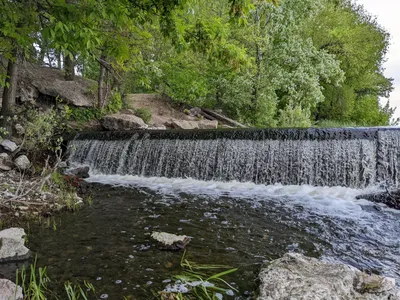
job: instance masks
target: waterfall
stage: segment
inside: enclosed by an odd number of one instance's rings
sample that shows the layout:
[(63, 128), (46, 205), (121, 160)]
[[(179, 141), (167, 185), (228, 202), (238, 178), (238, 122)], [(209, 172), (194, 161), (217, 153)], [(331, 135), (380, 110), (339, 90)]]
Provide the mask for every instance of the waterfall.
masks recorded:
[(70, 162), (75, 165), (88, 165), (93, 173), (165, 177), (174, 178), (191, 178), (203, 180), (253, 182), (259, 184), (271, 184), (280, 183), (284, 185), (345, 186), (355, 188), (362, 188), (382, 182), (397, 186), (399, 182), (400, 158), (400, 128), (345, 128), (343, 129), (264, 129), (181, 131), (145, 131), (123, 132), (103, 132), (78, 134), (74, 140), (69, 142)]

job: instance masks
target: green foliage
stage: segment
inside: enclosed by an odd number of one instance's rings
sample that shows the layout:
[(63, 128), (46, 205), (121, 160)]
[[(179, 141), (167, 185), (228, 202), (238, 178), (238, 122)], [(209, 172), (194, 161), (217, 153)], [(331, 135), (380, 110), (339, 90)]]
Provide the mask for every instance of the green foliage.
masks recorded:
[(151, 121), (152, 115), (151, 111), (147, 108), (134, 108), (133, 110), (135, 115), (141, 118), (145, 123), (149, 123)]
[(360, 6), (347, 1), (324, 1), (324, 8), (311, 19), (308, 25), (307, 32), (312, 38), (314, 45), (335, 56), (345, 74), (344, 82), (339, 86), (333, 86), (329, 83), (323, 82), (325, 101), (319, 105), (315, 111), (317, 120), (326, 119), (350, 122), (365, 126), (388, 125), (393, 114), (394, 110), (388, 111), (379, 104), (380, 97), (388, 97), (392, 88), (392, 80), (384, 77), (382, 65), (389, 43), (389, 34)]
[(311, 125), (310, 117), (310, 113), (308, 109), (304, 109), (303, 110), (301, 106), (295, 106), (292, 104), (289, 105), (284, 108), (286, 109), (280, 110), (279, 122), (279, 126), (282, 127), (286, 128), (295, 127), (310, 127)]
[(30, 152), (37, 152), (43, 150), (56, 151), (60, 150), (62, 139), (61, 134), (66, 127), (65, 119), (65, 115), (63, 111), (53, 108), (42, 111), (31, 109), (25, 114), (22, 123), (25, 129), (25, 134), (23, 146), (24, 149)]
[(109, 100), (105, 106), (105, 107), (101, 109), (96, 107), (88, 108), (71, 107), (67, 106), (64, 107), (66, 119), (75, 121), (80, 122), (87, 122), (94, 119), (100, 120), (102, 118), (106, 115), (115, 113), (119, 112), (122, 108), (123, 104), (120, 93), (114, 91), (111, 95)]
[(114, 91), (111, 95), (111, 96), (108, 102), (102, 111), (103, 114), (111, 114), (119, 112), (122, 109), (123, 105), (122, 99), (120, 93)]
[[(50, 53), (49, 58), (59, 55), (75, 59), (82, 74), (99, 82), (98, 88), (104, 86), (105, 94), (117, 88), (125, 93), (140, 92), (159, 92), (167, 95), (175, 101), (195, 106), (221, 109), (232, 117), (251, 125), (260, 127), (289, 126), (302, 127), (324, 120), (333, 120), (367, 126), (392, 124), (393, 108), (379, 104), (380, 98), (389, 96), (392, 89), (392, 80), (384, 76), (382, 67), (389, 43), (389, 34), (362, 7), (347, 0), (265, 0), (260, 1), (242, 0), (193, 0), (159, 1), (143, 0), (133, 1), (119, 0), (115, 1), (95, 0), (80, 1), (42, 0), (25, 2), (0, 0), (2, 11), (0, 18), (0, 51), (5, 59), (16, 61), (19, 56), (43, 61), (42, 52)], [(114, 93), (102, 109), (65, 109), (69, 118), (81, 122), (98, 119), (106, 114), (118, 112), (122, 106), (120, 96)], [(0, 83), (5, 84), (5, 70), (0, 69)], [(101, 70), (105, 71), (105, 76), (99, 76)], [(96, 91), (91, 89), (87, 92), (93, 95)]]

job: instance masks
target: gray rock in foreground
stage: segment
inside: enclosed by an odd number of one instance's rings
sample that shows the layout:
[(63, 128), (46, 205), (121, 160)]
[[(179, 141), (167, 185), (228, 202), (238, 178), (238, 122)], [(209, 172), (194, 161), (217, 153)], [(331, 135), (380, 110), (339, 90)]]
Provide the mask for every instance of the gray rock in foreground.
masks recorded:
[(14, 152), (18, 147), (15, 143), (9, 140), (5, 139), (6, 140), (3, 140), (0, 144), (5, 150), (10, 152)]
[(22, 260), (24, 260), (28, 258), (30, 254), (29, 249), (23, 244), (25, 243), (24, 236), (26, 235), (24, 229), (20, 228), (11, 228), (0, 231), (0, 262)]
[(0, 300), (23, 300), (23, 296), (22, 289), (20, 286), (18, 286), (9, 280), (5, 279), (0, 279)]
[(122, 131), (140, 129), (146, 129), (148, 126), (142, 119), (136, 116), (128, 114), (115, 114), (107, 116), (106, 116), (101, 120), (102, 126), (108, 130)]
[(304, 256), (300, 254), (289, 253), (274, 261), (264, 269), (261, 272), (259, 276), (261, 283), (258, 300), (321, 300), (351, 300), (355, 299), (372, 300), (400, 300), (400, 291), (396, 286), (394, 279), (375, 275), (370, 276), (352, 267), (342, 264), (333, 264), (321, 261), (317, 259)]

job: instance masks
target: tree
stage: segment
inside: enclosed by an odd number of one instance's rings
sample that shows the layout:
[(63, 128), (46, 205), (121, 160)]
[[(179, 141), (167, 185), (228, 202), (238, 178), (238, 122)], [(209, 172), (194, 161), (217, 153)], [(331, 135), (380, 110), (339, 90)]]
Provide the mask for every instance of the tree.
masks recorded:
[[(380, 97), (388, 97), (392, 89), (392, 80), (384, 77), (382, 65), (389, 43), (389, 34), (377, 24), (376, 19), (372, 18), (361, 6), (343, 0), (337, 1), (326, 0), (324, 5), (324, 9), (312, 18), (306, 32), (311, 36), (315, 46), (335, 56), (345, 74), (344, 82), (339, 86), (334, 86), (329, 83), (324, 83), (324, 92), (325, 100), (313, 111), (317, 120), (326, 119), (353, 122), (366, 126), (379, 125), (389, 125), (391, 115), (386, 114), (379, 102)], [(379, 122), (376, 118), (368, 118), (368, 114), (380, 116)], [(361, 109), (368, 107), (369, 111)]]

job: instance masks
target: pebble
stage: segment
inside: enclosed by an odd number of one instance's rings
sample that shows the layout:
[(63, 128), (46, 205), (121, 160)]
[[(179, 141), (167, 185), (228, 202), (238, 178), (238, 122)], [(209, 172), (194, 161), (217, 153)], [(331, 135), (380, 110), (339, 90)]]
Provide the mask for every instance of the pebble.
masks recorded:
[(99, 297), (102, 299), (107, 299), (108, 298), (108, 294), (103, 294)]
[(116, 280), (115, 283), (117, 284), (121, 284), (122, 282), (122, 280)]

